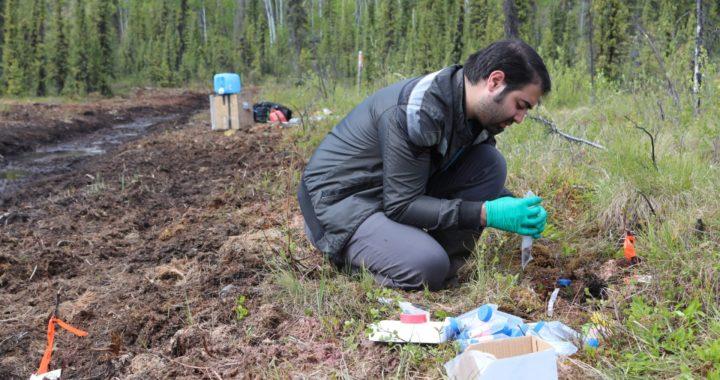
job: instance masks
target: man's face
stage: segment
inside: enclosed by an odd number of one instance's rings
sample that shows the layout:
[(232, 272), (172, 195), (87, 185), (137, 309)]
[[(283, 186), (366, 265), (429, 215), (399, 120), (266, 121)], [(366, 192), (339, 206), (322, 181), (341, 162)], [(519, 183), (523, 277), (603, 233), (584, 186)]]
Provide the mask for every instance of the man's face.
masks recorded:
[(519, 89), (503, 93), (503, 91), (507, 86), (504, 81), (504, 73), (497, 71), (491, 74), (486, 81), (472, 87), (469, 91), (475, 91), (474, 97), (466, 94), (469, 110), (468, 116), (474, 118), (490, 133), (494, 135), (503, 132), (506, 128), (514, 123), (521, 123), (529, 110), (537, 104), (542, 94), (540, 86), (536, 84), (529, 84)]

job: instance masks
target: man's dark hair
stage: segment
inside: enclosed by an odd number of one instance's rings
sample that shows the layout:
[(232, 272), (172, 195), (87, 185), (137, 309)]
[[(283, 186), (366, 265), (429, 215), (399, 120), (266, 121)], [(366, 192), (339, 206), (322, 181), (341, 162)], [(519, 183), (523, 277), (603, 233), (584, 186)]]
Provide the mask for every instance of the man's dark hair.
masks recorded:
[(551, 91), (551, 81), (543, 60), (531, 46), (519, 39), (511, 39), (495, 42), (469, 56), (464, 66), (464, 74), (472, 84), (488, 78), (493, 71), (499, 70), (504, 72), (507, 86), (498, 96), (502, 98), (508, 92), (521, 88), (530, 83), (539, 85), (544, 95)]

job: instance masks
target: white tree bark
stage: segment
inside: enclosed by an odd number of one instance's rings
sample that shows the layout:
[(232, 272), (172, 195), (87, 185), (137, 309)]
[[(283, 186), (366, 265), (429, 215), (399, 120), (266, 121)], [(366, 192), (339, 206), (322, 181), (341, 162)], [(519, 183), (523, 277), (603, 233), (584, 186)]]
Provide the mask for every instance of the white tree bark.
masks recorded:
[(207, 44), (207, 28), (206, 15), (206, 11), (204, 1), (203, 1), (201, 9), (201, 20), (203, 32), (203, 38), (204, 44)]
[(129, 13), (127, 1), (122, 1), (118, 6), (118, 14), (119, 18), (118, 20), (120, 36), (120, 39), (123, 40), (125, 39), (127, 27), (128, 17), (128, 13)]
[(702, 77), (700, 63), (702, 48), (702, 26), (703, 22), (702, 5), (702, 0), (696, 0), (696, 20), (697, 22), (695, 40), (694, 61), (693, 84), (693, 94), (695, 98), (695, 112), (697, 115), (700, 105), (700, 94), (699, 94)]
[(277, 0), (276, 5), (276, 10), (278, 17), (278, 21), (280, 26), (284, 26), (284, 16), (285, 12), (284, 8), (284, 4), (283, 0)]
[(270, 36), (270, 44), (274, 44), (276, 40), (276, 32), (275, 17), (273, 7), (272, 0), (263, 0), (266, 12), (267, 17)]
[(355, 0), (355, 14), (354, 12), (355, 22), (356, 28), (359, 29), (360, 28), (362, 13), (362, 9), (363, 1), (361, 0)]

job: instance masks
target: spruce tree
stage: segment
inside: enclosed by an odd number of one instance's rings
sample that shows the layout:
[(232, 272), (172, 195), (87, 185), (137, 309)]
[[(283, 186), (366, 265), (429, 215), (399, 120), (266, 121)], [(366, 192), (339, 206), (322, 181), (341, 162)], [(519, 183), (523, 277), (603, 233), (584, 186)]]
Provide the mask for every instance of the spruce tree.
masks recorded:
[(65, 33), (65, 25), (63, 17), (63, 0), (57, 0), (53, 5), (53, 17), (51, 21), (46, 52), (48, 59), (48, 81), (53, 90), (53, 93), (58, 94), (62, 93), (66, 77), (68, 73), (68, 45)]
[(465, 12), (464, 1), (460, 1), (458, 6), (457, 13), (457, 26), (454, 35), (451, 56), (451, 63), (459, 63), (462, 58), (463, 50), (464, 46), (463, 45), (464, 18)]
[(433, 54), (433, 50), (436, 39), (435, 32), (432, 27), (432, 15), (433, 11), (432, 6), (433, 0), (423, 0), (418, 4), (417, 27), (418, 31), (417, 36), (417, 52), (414, 69), (415, 72), (424, 73), (431, 72), (434, 66)]
[(575, 58), (575, 41), (577, 40), (576, 19), (574, 9), (575, 5), (573, 0), (559, 0), (552, 4), (549, 11), (549, 35), (543, 35), (543, 53), (550, 59), (562, 59), (562, 63), (571, 67)]
[(296, 72), (299, 70), (300, 64), (299, 62), (302, 50), (305, 44), (306, 37), (308, 32), (307, 15), (303, 4), (303, 0), (289, 0), (287, 10), (287, 21), (290, 38), (295, 56), (294, 63)]
[[(5, 4), (5, 0), (0, 0), (0, 57), (2, 57), (2, 53), (4, 38), (4, 18)], [(2, 78), (2, 66), (0, 63), (0, 78)]]
[(30, 71), (27, 79), (30, 86), (30, 94), (38, 96), (46, 96), (46, 80), (47, 75), (46, 64), (47, 64), (45, 48), (45, 0), (33, 0), (31, 17), (27, 24), (29, 28), (27, 41), (28, 45), (27, 56), (26, 58), (30, 67)]
[(84, 0), (75, 0), (74, 5), (74, 13), (75, 25), (72, 32), (69, 45), (70, 49), (68, 67), (68, 76), (66, 80), (63, 92), (69, 95), (81, 95), (87, 93), (89, 81), (88, 74), (88, 31), (85, 4)]
[(25, 66), (21, 59), (20, 44), (22, 37), (20, 31), (17, 8), (18, 6), (18, 0), (7, 0), (4, 12), (4, 38), (2, 64), (3, 70), (3, 86), (4, 93), (13, 96), (20, 95), (27, 92), (25, 85)]
[(386, 68), (390, 60), (390, 55), (397, 47), (396, 40), (397, 16), (398, 14), (396, 2), (395, 0), (388, 0), (383, 4), (382, 11), (382, 17), (381, 22), (382, 28), (378, 29), (380, 33), (380, 59)]
[(182, 57), (183, 57), (186, 47), (185, 33), (188, 15), (188, 0), (180, 0), (179, 6), (176, 13), (176, 31), (175, 38), (178, 45), (177, 50), (175, 55), (174, 66), (174, 70), (177, 71), (180, 69)]
[(488, 6), (488, 0), (470, 0), (469, 5), (469, 20), (468, 35), (466, 44), (470, 49), (471, 53), (486, 46), (488, 42), (487, 35), (487, 29), (488, 15), (490, 10)]
[(98, 48), (98, 58), (99, 66), (97, 69), (97, 79), (94, 87), (104, 96), (112, 96), (112, 90), (110, 84), (114, 76), (113, 41), (112, 19), (113, 13), (112, 0), (98, 0), (98, 5), (95, 28), (97, 32)]
[(620, 0), (597, 0), (593, 2), (593, 9), (596, 16), (597, 14), (595, 25), (595, 37), (597, 49), (597, 69), (610, 79), (615, 80), (619, 79), (622, 67), (621, 66), (625, 56), (627, 33), (629, 26), (629, 10), (626, 4)]

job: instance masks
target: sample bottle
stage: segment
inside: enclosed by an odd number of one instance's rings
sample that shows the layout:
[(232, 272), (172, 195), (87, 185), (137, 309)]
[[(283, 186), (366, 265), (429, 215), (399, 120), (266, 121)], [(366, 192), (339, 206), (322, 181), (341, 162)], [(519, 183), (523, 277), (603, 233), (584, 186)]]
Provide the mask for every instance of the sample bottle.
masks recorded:
[(456, 317), (448, 317), (445, 321), (445, 333), (449, 340), (455, 337), (462, 331), (468, 330), (472, 326), (481, 323), (489, 321), (498, 307), (495, 305), (486, 304), (467, 312)]

